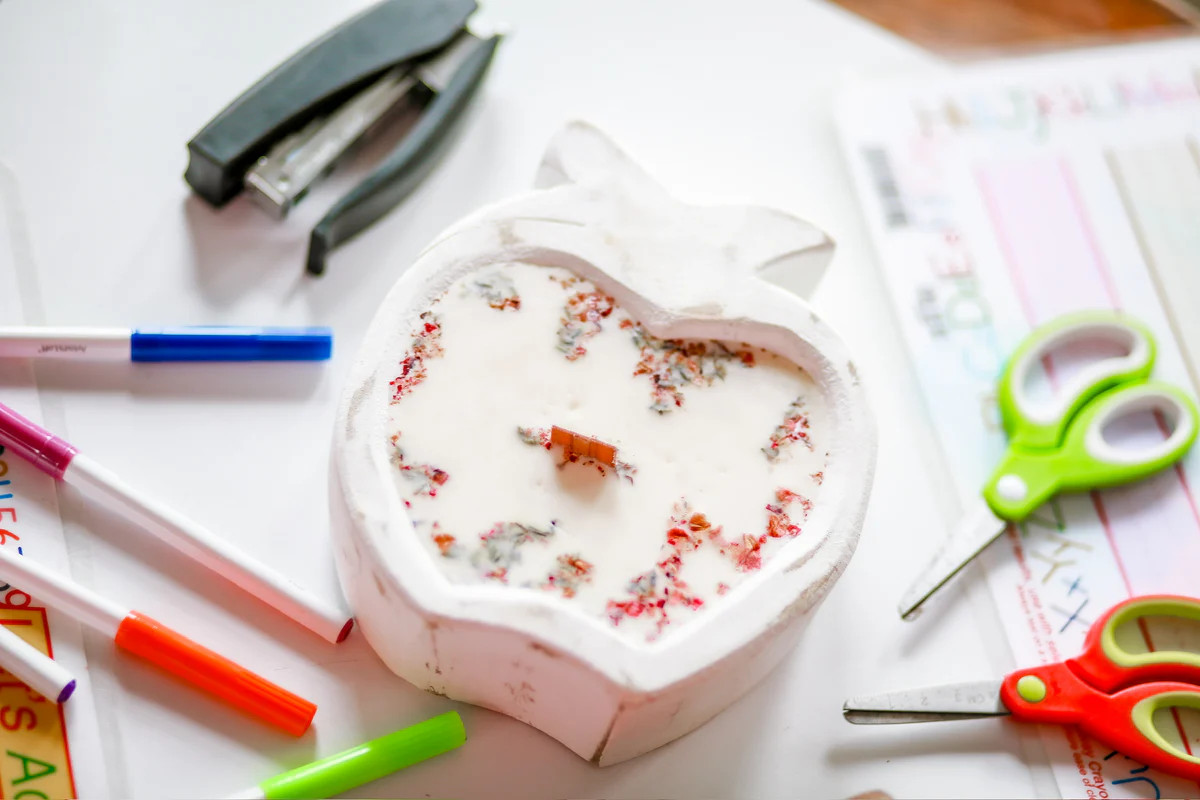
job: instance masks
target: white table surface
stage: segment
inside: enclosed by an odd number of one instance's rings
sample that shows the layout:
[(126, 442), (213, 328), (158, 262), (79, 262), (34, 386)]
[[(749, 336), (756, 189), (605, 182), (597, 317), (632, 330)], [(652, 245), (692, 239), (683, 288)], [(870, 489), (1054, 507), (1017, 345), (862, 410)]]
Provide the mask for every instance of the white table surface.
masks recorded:
[(977, 580), (913, 625), (899, 622), (894, 604), (955, 513), (928, 441), (926, 422), (838, 148), (829, 112), (839, 84), (851, 74), (942, 68), (933, 57), (835, 7), (796, 0), (489, 0), (484, 16), (512, 25), (474, 112), (452, 154), (401, 208), (333, 255), (328, 275), (316, 281), (300, 274), (308, 230), (354, 172), (315, 192), (284, 225), (272, 223), (242, 197), (217, 213), (190, 195), (183, 180), (186, 141), (235, 95), (300, 46), (366, 4), (361, 0), (266, 0), (188, 4), (127, 0), (119, 3), (0, 1), (0, 166), (16, 175), (43, 298), (39, 312), (47, 324), (329, 324), (338, 335), (334, 361), (321, 365), (159, 366), (44, 364), (37, 370), (50, 418), (80, 449), (318, 591), (337, 592), (327, 529), (327, 454), (339, 385), (379, 298), (435, 233), (477, 206), (527, 189), (543, 145), (563, 121), (577, 116), (599, 124), (681, 198), (756, 202), (794, 212), (830, 231), (840, 248), (815, 302), (856, 353), (879, 421), (880, 449), (875, 487), (858, 554), (793, 653), (765, 682), (698, 731), (642, 758), (600, 770), (543, 734), (509, 718), (426, 694), (388, 673), (358, 635), (334, 648), (238, 596), (172, 551), (66, 490), (61, 493), (74, 573), (80, 580), (172, 624), (319, 703), (315, 729), (299, 741), (275, 734), (113, 652), (106, 640), (86, 640), (110, 786), (80, 786), (91, 797), (219, 796), (308, 760), (454, 707), (465, 719), (470, 740), (461, 750), (359, 790), (375, 797), (841, 797), (875, 787), (902, 796), (985, 797), (1055, 795), (1032, 731), (1000, 720), (870, 728), (846, 725), (839, 710), (847, 694), (999, 676), (1012, 661)]

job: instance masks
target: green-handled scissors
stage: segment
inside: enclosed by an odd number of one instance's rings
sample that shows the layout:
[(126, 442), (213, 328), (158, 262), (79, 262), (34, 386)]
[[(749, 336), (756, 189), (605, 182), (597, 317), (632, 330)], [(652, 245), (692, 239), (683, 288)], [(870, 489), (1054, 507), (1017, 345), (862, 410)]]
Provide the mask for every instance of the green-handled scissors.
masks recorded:
[[(906, 620), (914, 617), (924, 602), (1002, 533), (1010, 522), (1020, 522), (1058, 491), (1092, 490), (1138, 481), (1180, 460), (1196, 438), (1199, 418), (1193, 401), (1175, 386), (1148, 380), (1155, 357), (1154, 341), (1146, 326), (1118, 312), (1089, 311), (1062, 316), (1034, 330), (1015, 352), (1001, 376), (998, 392), (1003, 424), (1010, 441), (1006, 453), (983, 488), (982, 496), (946, 545), (901, 600), (900, 613)], [(1118, 346), (1125, 354), (1095, 361), (1080, 370), (1048, 400), (1031, 397), (1026, 387), (1030, 370), (1057, 349), (1073, 343), (1099, 341)], [(1154, 446), (1132, 450), (1113, 446), (1105, 437), (1106, 428), (1121, 417), (1148, 411), (1158, 413), (1172, 433)]]

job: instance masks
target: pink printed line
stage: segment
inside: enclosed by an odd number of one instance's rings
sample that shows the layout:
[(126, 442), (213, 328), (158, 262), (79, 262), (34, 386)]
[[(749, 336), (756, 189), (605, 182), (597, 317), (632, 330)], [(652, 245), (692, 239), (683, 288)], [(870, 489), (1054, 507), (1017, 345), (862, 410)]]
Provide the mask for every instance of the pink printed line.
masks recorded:
[[(1130, 598), (1134, 594), (1129, 576), (1125, 565), (1119, 554), (1114, 535), (1102, 497), (1096, 490), (1090, 493), (1097, 514), (1115, 558), (1118, 569), (1125, 586), (1127, 594)], [(1144, 638), (1146, 638), (1148, 647), (1153, 651), (1153, 647), (1143, 629)]]
[(1060, 156), (1058, 160), (1059, 169), (1088, 247), (1097, 270), (1105, 287), (1111, 307), (1115, 310), (1120, 309), (1116, 287), (1107, 264), (1103, 256), (1094, 230), (1086, 214), (1076, 180), (1064, 158)]
[(983, 171), (975, 170), (976, 181), (979, 187), (1000, 248), (1013, 285), (1026, 320), (1032, 327), (1035, 314), (1029, 290), (1020, 271), (1016, 266), (1016, 256), (1009, 237), (1005, 231), (994, 190)]
[(1185, 494), (1185, 498), (1190, 509), (1198, 531), (1200, 531), (1200, 512), (1190, 488), (1190, 484), (1182, 462), (1177, 462), (1174, 466), (1175, 471)]
[[(1198, 531), (1200, 531), (1200, 512), (1190, 488), (1190, 484), (1181, 460), (1174, 465), (1174, 470), (1183, 490), (1185, 499), (1190, 510)], [(1155, 419), (1164, 437), (1170, 436), (1170, 432), (1161, 413), (1155, 413)]]
[[(1116, 556), (1117, 549), (1108, 517), (1101, 498), (1098, 492), (1091, 492), (1093, 502), (1111, 548)], [(1188, 755), (1194, 755), (1177, 708), (1171, 707), (1171, 714), (1182, 743)], [(1144, 618), (1138, 618), (1137, 624), (1143, 639), (1149, 651), (1153, 653), (1156, 649)], [(1133, 590), (1123, 562), (1118, 556), (1116, 561), (1128, 595), (1133, 597)], [(1196, 786), (1200, 789), (1200, 781)]]
[[(1017, 264), (1016, 250), (1005, 227), (994, 190), (985, 174), (977, 169), (975, 176), (1015, 291), (1027, 322), (1032, 327), (1039, 323), (1029, 289)], [(1086, 215), (1076, 181), (1065, 159), (1059, 157), (1058, 162), (1059, 172), (1069, 195), (1073, 212), (1083, 234), (1094, 265), (1113, 309), (1120, 310), (1121, 306), (1115, 284), (1101, 251), (1096, 235)], [(1099, 492), (1092, 491), (1091, 497), (1128, 596), (1132, 597), (1134, 592), (1127, 568), (1119, 550), (1103, 499)], [(1195, 522), (1197, 532), (1200, 532), (1200, 511), (1190, 490), (1190, 486), (1184, 466), (1180, 461), (1174, 468)], [(1172, 715), (1184, 747), (1191, 756), (1192, 750), (1186, 732), (1176, 709), (1172, 709)], [(1147, 627), (1139, 619), (1139, 627), (1148, 649), (1153, 652), (1155, 648)], [(1053, 383), (1053, 370), (1048, 358), (1046, 365), (1048, 375)], [(1159, 424), (1166, 436), (1165, 423), (1160, 419)]]
[[(1174, 470), (1181, 485), (1187, 502), (1198, 531), (1200, 531), (1200, 512), (1190, 489), (1190, 485), (1182, 462), (1177, 462), (1174, 466)], [(1194, 755), (1191, 747), (1181, 718), (1177, 709), (1173, 707), (1171, 712), (1182, 742), (1185, 749), (1189, 755)], [(1159, 414), (1159, 424), (1165, 435), (1169, 435), (1164, 422)], [(1149, 643), (1149, 636), (1147, 631), (1146, 636), (1150, 651), (1154, 650), (1153, 645)], [(1200, 789), (1200, 780), (1196, 785)]]
[[(1041, 322), (1030, 288), (1021, 269), (1012, 231), (1008, 228), (996, 189), (985, 170), (975, 170), (975, 176), (1013, 286), (1027, 323), (1032, 327)], [(1080, 233), (1091, 263), (1104, 288), (1106, 299), (1113, 309), (1120, 310), (1121, 306), (1115, 282), (1104, 258), (1095, 231), (1086, 214), (1077, 182), (1066, 160), (1060, 157), (1056, 161), (1057, 173), (1065, 190), (1067, 206)], [(1185, 467), (1179, 462), (1174, 468), (1190, 510), (1196, 531), (1200, 534), (1200, 511), (1192, 494)], [(1111, 536), (1113, 556), (1132, 595), (1132, 590), (1124, 561)], [(1104, 500), (1094, 495), (1093, 500), (1099, 512), (1104, 510)], [(1047, 363), (1047, 372), (1052, 378), (1052, 370)], [(1107, 514), (1103, 517), (1107, 526)]]
[[(1171, 716), (1175, 718), (1175, 728), (1180, 734), (1180, 739), (1183, 743), (1183, 750), (1188, 751), (1188, 756), (1192, 756), (1192, 746), (1188, 741), (1188, 735), (1183, 729), (1183, 721), (1180, 717), (1180, 711), (1172, 706), (1171, 711)], [(1141, 628), (1141, 638), (1145, 638), (1147, 647), (1152, 653), (1154, 650), (1154, 644), (1150, 637), (1150, 628), (1146, 627), (1146, 620), (1145, 615), (1138, 619), (1138, 627)], [(1195, 785), (1200, 787), (1200, 781)]]
[[(1039, 324), (1031, 297), (1023, 275), (1016, 262), (1015, 252), (1010, 235), (1005, 226), (994, 191), (984, 173), (977, 170), (976, 177), (1012, 283), (1017, 293), (1027, 323), (1031, 328)], [(1098, 492), (1091, 492), (1092, 500), (1108, 540), (1128, 595), (1132, 596), (1133, 592), (1127, 569), (1116, 543), (1103, 501)], [(1074, 182), (1068, 181), (1073, 210), (1077, 216), (1081, 216), (1082, 208)], [(1084, 225), (1088, 242), (1094, 256), (1098, 253), (1095, 238), (1090, 226)], [(1105, 282), (1114, 306), (1118, 308), (1111, 280), (1106, 277)], [(1065, 181), (1070, 172), (1066, 163), (1059, 159), (1059, 170)], [(1047, 363), (1048, 376), (1053, 380), (1053, 368)], [(1101, 263), (1094, 258), (1094, 263)]]

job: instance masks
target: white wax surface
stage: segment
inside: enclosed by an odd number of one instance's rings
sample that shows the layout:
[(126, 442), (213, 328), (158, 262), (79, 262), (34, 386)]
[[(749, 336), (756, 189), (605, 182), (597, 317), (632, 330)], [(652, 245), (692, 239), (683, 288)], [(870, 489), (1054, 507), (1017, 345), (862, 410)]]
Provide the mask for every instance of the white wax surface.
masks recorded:
[[(452, 582), (499, 582), (516, 590), (546, 592), (608, 621), (618, 631), (639, 641), (656, 641), (707, 610), (793, 539), (804, 536), (805, 505), (818, 500), (827, 451), (822, 436), (828, 412), (819, 389), (800, 367), (770, 352), (736, 343), (689, 340), (694, 348), (724, 356), (692, 358), (705, 375), (698, 383), (684, 381), (677, 370), (658, 373), (678, 383), (680, 405), (671, 391), (655, 394), (652, 376), (634, 373), (649, 354), (652, 368), (675, 349), (652, 337), (637, 338), (641, 328), (618, 306), (604, 318), (571, 326), (591, 334), (570, 342), (561, 335), (567, 302), (581, 293), (593, 293), (602, 310), (612, 306), (592, 285), (565, 270), (522, 264), (489, 265), (457, 281), (430, 309), (427, 329), (389, 410), (396, 484), (432, 561)], [(637, 471), (604, 467), (587, 458), (565, 463), (562, 448), (523, 441), (519, 427), (546, 434), (555, 425), (617, 447), (617, 459)], [(766, 452), (780, 424), (804, 414), (803, 438), (787, 437), (769, 458)], [(587, 351), (568, 359), (572, 344)], [(490, 547), (480, 537), (497, 529)], [(752, 366), (742, 362), (746, 350), (753, 354)]]

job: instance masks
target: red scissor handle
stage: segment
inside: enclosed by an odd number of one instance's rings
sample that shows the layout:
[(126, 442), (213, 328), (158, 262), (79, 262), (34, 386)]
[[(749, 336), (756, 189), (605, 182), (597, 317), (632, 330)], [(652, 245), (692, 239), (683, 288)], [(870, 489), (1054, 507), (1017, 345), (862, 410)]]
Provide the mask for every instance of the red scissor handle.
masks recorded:
[(1200, 709), (1200, 685), (1176, 682), (1156, 682), (1141, 684), (1108, 695), (1095, 689), (1064, 663), (1015, 672), (1006, 678), (1001, 689), (1001, 698), (1017, 720), (1031, 722), (1076, 725), (1089, 736), (1132, 759), (1168, 774), (1200, 782), (1200, 757), (1187, 751), (1186, 739), (1182, 748), (1176, 746), (1155, 728), (1153, 719), (1155, 711), (1173, 707)]
[[(1101, 692), (1110, 693), (1122, 688), (1153, 681), (1177, 681), (1200, 684), (1200, 653), (1174, 650), (1155, 650), (1148, 630), (1141, 621), (1150, 617), (1173, 617), (1200, 623), (1200, 599), (1171, 595), (1150, 595), (1132, 598), (1117, 604), (1093, 624), (1085, 641), (1083, 653), (1078, 657), (1067, 661), (1074, 671)], [(1115, 633), (1120, 626), (1141, 625), (1141, 635), (1145, 637), (1148, 652), (1131, 653), (1118, 645)]]

